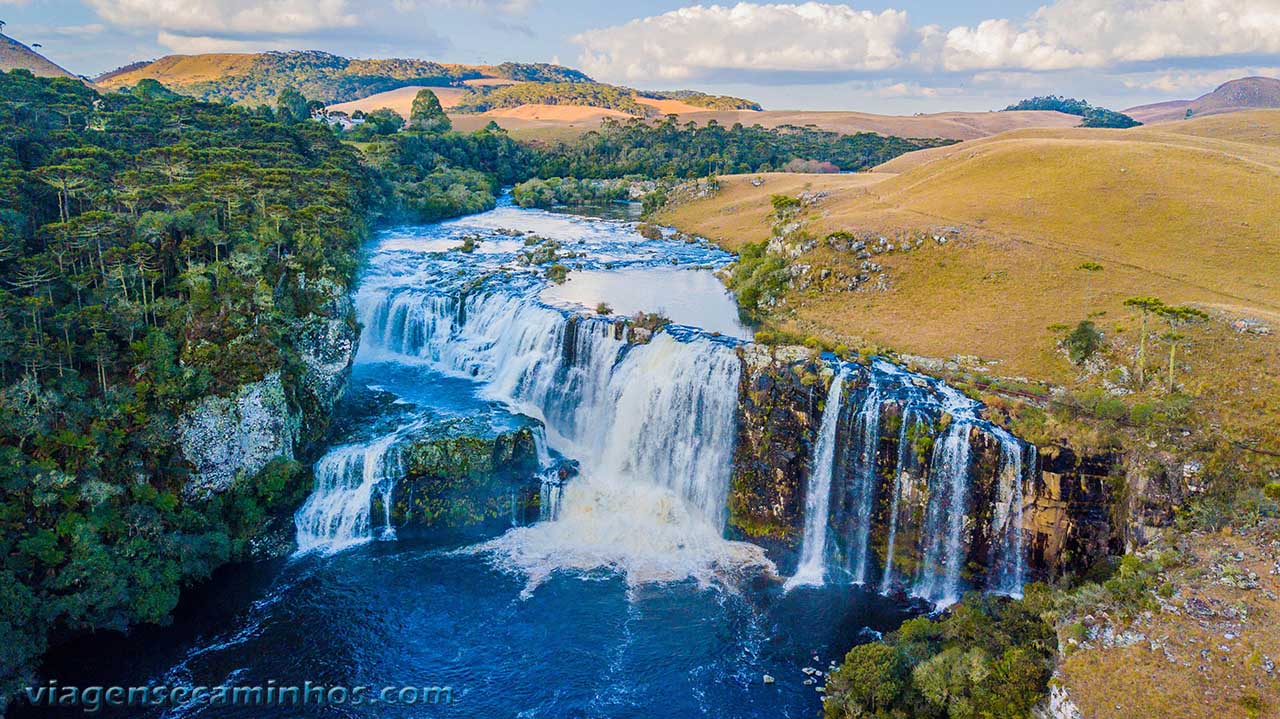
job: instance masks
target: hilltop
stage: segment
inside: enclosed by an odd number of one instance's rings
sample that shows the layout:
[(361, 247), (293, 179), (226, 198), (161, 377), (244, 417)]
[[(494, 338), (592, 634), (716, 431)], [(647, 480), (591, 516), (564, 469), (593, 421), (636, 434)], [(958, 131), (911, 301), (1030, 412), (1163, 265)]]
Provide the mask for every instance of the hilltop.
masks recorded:
[(1123, 112), (1144, 123), (1157, 123), (1257, 109), (1280, 109), (1280, 79), (1264, 77), (1248, 77), (1230, 81), (1221, 85), (1213, 91), (1193, 100), (1177, 100), (1134, 107)]
[(75, 78), (76, 76), (50, 60), (26, 45), (0, 33), (0, 72), (6, 72), (15, 69), (27, 69), (37, 76), (46, 77), (62, 77)]
[(449, 87), (482, 87), (488, 84), (508, 84), (522, 82), (590, 83), (590, 78), (577, 70), (550, 64), (505, 63), (498, 65), (460, 65), (413, 59), (353, 59), (318, 51), (292, 51), (288, 52), (234, 53), (166, 56), (154, 61), (135, 63), (104, 74), (94, 80), (101, 88), (112, 89), (131, 86), (143, 79), (153, 79), (178, 92), (208, 100), (227, 100), (248, 104), (273, 102), (275, 95), (286, 87), (295, 87), (310, 99), (328, 103), (341, 103), (408, 86)]

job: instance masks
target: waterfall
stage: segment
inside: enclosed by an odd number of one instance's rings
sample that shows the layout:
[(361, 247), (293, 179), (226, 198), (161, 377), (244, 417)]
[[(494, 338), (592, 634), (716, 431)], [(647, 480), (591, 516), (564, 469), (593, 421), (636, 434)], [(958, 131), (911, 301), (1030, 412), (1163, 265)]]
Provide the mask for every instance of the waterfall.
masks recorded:
[(885, 564), (880, 587), (880, 594), (888, 594), (892, 587), (894, 564), (894, 555), (896, 546), (900, 512), (903, 504), (903, 493), (908, 490), (907, 475), (910, 467), (914, 449), (911, 443), (911, 430), (919, 421), (915, 415), (916, 410), (909, 405), (903, 408), (898, 441), (898, 452), (894, 475), (894, 483), (890, 514), (890, 525), (887, 539)]
[(391, 489), (400, 472), (399, 463), (392, 448), (401, 433), (395, 432), (365, 443), (349, 444), (333, 448), (314, 465), (315, 489), (295, 515), (296, 534), (299, 554), (315, 550), (333, 552), (369, 541), (372, 537), (370, 514), (373, 491), (381, 491), (386, 515), (385, 525), (390, 532), (390, 507)]
[(912, 594), (943, 606), (955, 603), (959, 598), (960, 573), (966, 556), (965, 527), (968, 510), (968, 490), (971, 459), (970, 438), (971, 424), (953, 416), (951, 423), (942, 439), (936, 443), (933, 452), (929, 477), (929, 498), (922, 540), (924, 544), (923, 559)]
[(587, 570), (603, 567), (625, 572), (630, 582), (690, 578), (709, 582), (744, 565), (769, 565), (759, 547), (723, 540), (732, 467), (741, 362), (730, 343), (703, 337), (680, 339), (661, 331), (645, 344), (629, 344), (621, 327), (603, 318), (568, 316), (531, 298), (503, 292), (473, 291), (458, 299), (408, 291), (366, 292), (359, 300), (368, 339), (361, 347), (366, 358), (424, 362), (444, 372), (473, 378), (483, 385), (483, 395), (544, 422), (547, 441), (556, 451), (579, 460), (579, 476), (563, 486), (544, 482), (543, 497), (547, 521), (516, 529), (478, 548), (528, 576), (533, 586), (556, 568)]
[(562, 481), (555, 469), (544, 471), (540, 484), (539, 521), (549, 521), (557, 519), (560, 514), (562, 499)]
[(850, 571), (853, 584), (865, 584), (869, 554), (869, 541), (873, 520), (874, 501), (877, 481), (877, 465), (880, 435), (880, 422), (883, 397), (880, 388), (873, 379), (864, 397), (858, 414), (855, 434), (859, 439), (859, 453), (851, 490), (851, 497), (855, 520), (854, 535), (850, 541)]
[(822, 585), (825, 578), (825, 565), (826, 545), (832, 478), (834, 472), (838, 427), (843, 388), (846, 378), (843, 368), (832, 381), (826, 399), (806, 489), (804, 524), (801, 558), (796, 572), (786, 583), (786, 588), (805, 585)]
[[(1021, 598), (1025, 575), (1025, 554), (1023, 526), (1023, 486), (1026, 476), (1024, 469), (1024, 451), (1022, 443), (1008, 433), (999, 433), (1001, 460), (998, 481), (998, 493), (992, 519), (991, 536), (991, 554), (988, 564), (989, 569), (988, 590)], [(1030, 465), (1034, 470), (1036, 462), (1036, 451), (1034, 445), (1029, 449), (1033, 456)]]

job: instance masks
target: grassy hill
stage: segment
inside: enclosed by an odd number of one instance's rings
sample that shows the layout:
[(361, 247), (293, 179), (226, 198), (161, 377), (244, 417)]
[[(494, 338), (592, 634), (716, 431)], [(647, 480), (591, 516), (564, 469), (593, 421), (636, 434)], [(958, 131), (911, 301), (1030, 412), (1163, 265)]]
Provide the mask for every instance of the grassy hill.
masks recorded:
[(1221, 85), (1213, 91), (1193, 100), (1176, 100), (1131, 108), (1124, 112), (1144, 123), (1166, 122), (1186, 119), (1189, 111), (1191, 117), (1202, 117), (1258, 109), (1280, 109), (1280, 79), (1264, 77), (1249, 77), (1230, 81)]
[[(662, 220), (735, 249), (769, 238), (773, 195), (818, 197), (799, 217), (816, 244), (788, 262), (792, 266), (808, 266), (809, 287), (788, 290), (768, 320), (786, 330), (832, 338), (854, 347), (879, 347), (934, 358), (969, 357), (960, 363), (994, 376), (1031, 378), (1071, 386), (1097, 382), (1059, 350), (1060, 327), (1092, 318), (1118, 354), (1132, 356), (1137, 318), (1123, 303), (1135, 295), (1154, 295), (1169, 303), (1192, 303), (1210, 312), (1216, 320), (1189, 329), (1188, 377), (1219, 424), (1280, 451), (1280, 439), (1267, 424), (1280, 418), (1280, 377), (1258, 373), (1260, 367), (1280, 365), (1280, 207), (1273, 199), (1280, 182), (1280, 112), (1252, 112), (1128, 130), (1022, 130), (903, 156), (868, 174), (832, 176), (777, 175), (723, 178), (719, 195), (668, 210)], [(863, 259), (821, 240), (839, 230), (898, 247)], [(1234, 333), (1228, 324), (1242, 317), (1263, 320), (1275, 329), (1267, 337)], [(841, 286), (840, 277), (870, 274), (874, 280), (854, 291)], [(879, 266), (868, 274), (863, 262)]]
[(518, 82), (585, 82), (591, 79), (578, 71), (556, 65), (508, 63), (493, 66), (447, 64), (415, 59), (352, 59), (317, 51), (242, 53), (167, 56), (151, 62), (136, 63), (105, 74), (96, 79), (97, 84), (108, 89), (132, 86), (142, 79), (154, 79), (179, 92), (210, 100), (227, 100), (251, 104), (272, 102), (279, 91), (290, 86), (298, 88), (309, 98), (328, 103), (348, 102), (406, 86), (463, 87), (469, 83), (482, 84), (485, 80), (508, 84)]
[(25, 69), (40, 77), (76, 77), (73, 74), (56, 64), (26, 45), (0, 33), (0, 72), (6, 72), (15, 69)]

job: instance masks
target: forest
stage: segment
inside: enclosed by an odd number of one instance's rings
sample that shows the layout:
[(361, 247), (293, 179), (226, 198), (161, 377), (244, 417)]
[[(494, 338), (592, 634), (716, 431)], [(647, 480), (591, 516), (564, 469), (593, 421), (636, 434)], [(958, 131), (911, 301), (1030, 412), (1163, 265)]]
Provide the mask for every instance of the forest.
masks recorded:
[[(474, 66), (449, 65), (418, 59), (353, 59), (318, 51), (261, 52), (253, 57), (246, 72), (224, 74), (215, 79), (189, 83), (182, 87), (183, 93), (211, 101), (226, 101), (249, 105), (272, 102), (286, 88), (298, 89), (310, 99), (328, 104), (344, 102), (411, 85), (436, 86), (455, 86), (469, 80), (490, 76), (519, 81), (560, 83), (589, 82), (590, 78), (575, 69), (541, 63), (506, 63), (482, 69)], [(123, 67), (98, 79), (106, 79), (118, 73), (137, 69), (145, 63)]]
[(886, 137), (870, 133), (847, 135), (807, 127), (785, 126), (773, 128), (735, 124), (729, 128), (712, 121), (703, 126), (692, 123), (679, 124), (672, 115), (654, 125), (639, 119), (619, 121), (607, 117), (600, 128), (575, 140), (543, 147), (537, 177), (611, 178), (632, 175), (693, 178), (709, 175), (783, 170), (789, 162), (797, 159), (830, 163), (843, 172), (864, 170), (909, 151), (953, 143), (947, 140)]

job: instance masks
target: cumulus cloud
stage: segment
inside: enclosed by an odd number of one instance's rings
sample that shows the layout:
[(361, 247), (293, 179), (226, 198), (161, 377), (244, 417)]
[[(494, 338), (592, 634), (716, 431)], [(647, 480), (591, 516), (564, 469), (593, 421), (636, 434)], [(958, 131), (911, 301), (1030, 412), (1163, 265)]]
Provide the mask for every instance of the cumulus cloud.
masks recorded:
[(941, 58), (944, 69), (959, 71), (982, 69), (1022, 69), (1038, 71), (1104, 67), (1122, 64), (1239, 55), (1280, 53), (1280, 3), (1254, 0), (1058, 0), (1037, 10), (1026, 22), (1016, 25), (1007, 20), (987, 20), (974, 27), (957, 27), (948, 31)]
[(230, 33), (292, 35), (357, 25), (357, 17), (347, 0), (88, 0), (88, 4), (103, 18), (113, 24), (137, 27), (154, 27), (166, 32), (195, 35), (201, 33), (224, 35)]
[(1183, 94), (1189, 97), (1201, 94), (1231, 80), (1249, 76), (1265, 76), (1276, 77), (1280, 76), (1280, 67), (1247, 66), (1208, 71), (1184, 71), (1153, 73), (1139, 73), (1123, 78), (1122, 83), (1127, 88), (1141, 90), (1152, 90), (1167, 94)]
[(833, 4), (752, 4), (693, 6), (578, 35), (573, 40), (583, 47), (580, 63), (589, 72), (615, 80), (651, 78), (682, 79), (722, 71), (762, 71), (867, 73), (889, 71), (917, 72), (1048, 71), (1101, 68), (1176, 60), (1280, 53), (1280, 3), (1273, 0), (1055, 0), (1022, 19), (992, 18), (973, 25), (948, 28), (935, 25), (913, 26), (904, 11), (888, 10), (876, 13)]
[(576, 36), (573, 40), (584, 47), (581, 62), (586, 71), (615, 79), (682, 79), (717, 70), (728, 69), (803, 71), (855, 70), (872, 71), (895, 67), (903, 62), (903, 49), (912, 34), (905, 11), (887, 10), (879, 13), (859, 11), (846, 6), (811, 2), (797, 5), (741, 3), (732, 7), (714, 5), (689, 7)]

